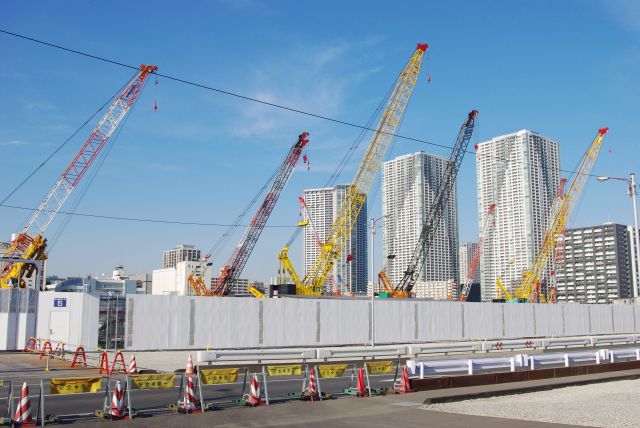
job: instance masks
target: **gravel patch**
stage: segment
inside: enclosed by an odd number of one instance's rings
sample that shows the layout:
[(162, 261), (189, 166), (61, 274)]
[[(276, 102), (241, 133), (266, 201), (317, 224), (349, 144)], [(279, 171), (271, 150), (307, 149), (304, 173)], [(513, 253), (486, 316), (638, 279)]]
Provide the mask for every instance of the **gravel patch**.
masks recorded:
[(638, 404), (640, 400), (640, 380), (623, 380), (560, 388), (551, 390), (514, 395), (475, 399), (449, 403), (440, 403), (424, 406), (428, 410), (484, 416), (488, 416), (535, 421), (601, 427), (640, 427), (640, 415), (638, 415)]

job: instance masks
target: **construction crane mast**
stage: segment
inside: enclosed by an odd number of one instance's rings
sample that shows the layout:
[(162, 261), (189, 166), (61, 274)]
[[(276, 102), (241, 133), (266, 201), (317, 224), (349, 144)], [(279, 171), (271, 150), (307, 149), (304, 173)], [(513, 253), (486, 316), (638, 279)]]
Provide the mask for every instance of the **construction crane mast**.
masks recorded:
[(423, 267), (423, 261), (429, 250), (442, 219), (447, 202), (455, 186), (455, 180), (474, 130), (475, 121), (478, 111), (473, 109), (468, 115), (460, 130), (447, 165), (424, 224), (411, 260), (405, 272), (403, 277), (394, 289), (394, 297), (409, 297)]
[(578, 199), (596, 161), (605, 135), (608, 131), (608, 128), (601, 128), (585, 154), (570, 186), (566, 193), (558, 210), (550, 223), (542, 243), (541, 248), (533, 263), (531, 268), (525, 275), (519, 289), (527, 292), (530, 301), (537, 301), (538, 292), (535, 284), (539, 281), (542, 276), (555, 247), (559, 236), (563, 233), (567, 224), (571, 211)]
[[(118, 94), (106, 113), (102, 118), (61, 176), (56, 182), (22, 230), (13, 241), (5, 257), (21, 260), (46, 260), (46, 241), (44, 233), (71, 193), (85, 174), (133, 105), (143, 87), (148, 76), (159, 68), (152, 65), (140, 65), (139, 71), (133, 79)], [(35, 268), (33, 264), (17, 261), (4, 263), (0, 276), (0, 286), (4, 288), (19, 286), (23, 288), (26, 284), (24, 277), (30, 278)]]
[[(375, 132), (337, 214), (319, 255), (298, 289), (304, 294), (313, 295), (324, 294), (324, 285), (336, 262), (351, 236), (351, 232), (365, 202), (368, 193), (380, 168), (392, 139), (401, 121), (417, 80), (424, 55), (428, 48), (428, 44), (418, 44), (408, 63), (400, 75), (392, 91)], [(292, 271), (292, 267), (288, 271), (291, 276)], [(283, 261), (282, 252), (279, 260)]]
[(473, 256), (468, 268), (466, 277), (463, 281), (460, 294), (458, 300), (463, 302), (467, 301), (475, 276), (479, 266), (481, 251), (486, 236), (488, 232), (488, 228), (492, 226), (494, 222), (495, 204), (491, 203), (487, 211), (487, 215), (484, 221), (477, 249)]
[(229, 260), (211, 286), (209, 295), (220, 296), (227, 294), (231, 285), (238, 279), (242, 272), (250, 255), (258, 240), (278, 199), (297, 163), (304, 148), (308, 143), (309, 132), (304, 132), (298, 136), (297, 142), (292, 146), (264, 200), (256, 212), (240, 242), (233, 252)]

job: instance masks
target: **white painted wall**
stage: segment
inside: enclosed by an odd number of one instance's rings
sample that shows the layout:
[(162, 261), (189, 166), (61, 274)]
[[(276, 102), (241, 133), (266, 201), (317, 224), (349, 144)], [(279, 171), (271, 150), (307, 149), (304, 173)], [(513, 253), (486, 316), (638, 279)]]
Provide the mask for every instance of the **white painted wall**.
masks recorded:
[(0, 292), (0, 350), (19, 350), (23, 349), (29, 337), (35, 335), (35, 327), (37, 300), (37, 291), (33, 289), (2, 289)]
[[(79, 345), (84, 346), (86, 351), (97, 350), (98, 334), (99, 300), (97, 297), (84, 293), (42, 292), (38, 295), (38, 312), (36, 328), (36, 337), (43, 339), (52, 339), (52, 327), (59, 327), (56, 325), (52, 326), (52, 313), (54, 321), (68, 317), (68, 324), (65, 330), (54, 332), (58, 335), (66, 336), (67, 349), (72, 351)], [(54, 306), (54, 299), (65, 299), (66, 306), (62, 307)], [(63, 313), (67, 315), (54, 315)]]
[(202, 276), (202, 279), (207, 288), (211, 285), (211, 268), (203, 261), (183, 261), (178, 263), (175, 268), (157, 269), (152, 271), (152, 294), (157, 295), (168, 295), (175, 294), (181, 296), (187, 296), (193, 294), (188, 282), (188, 277), (191, 273), (195, 273), (195, 276)]
[[(262, 299), (233, 297), (223, 298), (179, 296), (131, 295), (127, 297), (127, 314), (124, 346), (130, 350), (179, 349), (213, 347), (218, 349), (262, 347), (356, 345), (368, 343), (370, 339), (370, 301), (366, 299), (326, 299), (300, 298)], [(549, 305), (441, 302), (437, 301), (380, 299), (375, 302), (375, 337), (378, 344), (481, 339), (501, 339), (531, 337), (637, 333), (640, 326), (640, 306), (559, 304)]]

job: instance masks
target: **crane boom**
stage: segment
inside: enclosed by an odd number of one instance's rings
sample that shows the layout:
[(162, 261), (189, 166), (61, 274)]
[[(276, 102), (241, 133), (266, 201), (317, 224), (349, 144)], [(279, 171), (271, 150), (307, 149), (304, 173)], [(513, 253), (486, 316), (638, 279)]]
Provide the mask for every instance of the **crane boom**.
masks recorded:
[(564, 197), (558, 210), (548, 228), (542, 243), (541, 248), (533, 263), (531, 268), (524, 278), (519, 289), (528, 291), (530, 299), (534, 297), (536, 289), (534, 285), (542, 276), (559, 237), (563, 232), (566, 226), (572, 209), (580, 195), (583, 188), (597, 159), (604, 136), (608, 132), (608, 128), (601, 128), (585, 154), (570, 186)]
[(409, 297), (414, 286), (417, 281), (423, 266), (423, 260), (427, 254), (443, 217), (446, 204), (455, 186), (455, 180), (473, 132), (476, 118), (478, 111), (473, 109), (468, 115), (460, 130), (450, 157), (423, 226), (411, 260), (402, 278), (395, 288), (395, 292), (398, 297)]
[[(107, 111), (56, 183), (45, 197), (12, 244), (5, 257), (20, 259), (46, 259), (45, 253), (46, 241), (43, 237), (45, 231), (70, 195), (133, 105), (143, 87), (148, 75), (156, 71), (159, 67), (151, 65), (140, 65), (138, 73), (119, 93)], [(33, 269), (32, 264), (25, 272), (24, 264), (19, 262), (10, 262), (4, 264), (0, 278), (1, 287), (9, 287), (13, 284), (23, 286), (22, 276), (26, 273), (29, 277)]]
[(242, 272), (250, 255), (258, 240), (279, 197), (296, 165), (304, 147), (307, 145), (309, 133), (304, 131), (298, 138), (297, 142), (292, 146), (264, 200), (256, 212), (239, 244), (234, 250), (229, 260), (221, 272), (212, 285), (210, 290), (210, 294), (219, 296), (227, 294), (230, 286), (238, 279)]
[(459, 300), (463, 302), (467, 301), (480, 261), (481, 252), (484, 242), (485, 237), (488, 231), (488, 228), (494, 224), (495, 204), (491, 202), (482, 229), (478, 246), (469, 265), (466, 278), (464, 278), (460, 293)]
[(303, 285), (305, 294), (322, 294), (324, 284), (334, 265), (349, 240), (354, 225), (366, 201), (366, 197), (371, 187), (383, 161), (391, 141), (400, 123), (418, 77), (424, 55), (428, 48), (428, 44), (418, 44), (408, 63), (400, 75), (390, 96), (375, 132), (337, 214), (319, 255), (304, 280)]

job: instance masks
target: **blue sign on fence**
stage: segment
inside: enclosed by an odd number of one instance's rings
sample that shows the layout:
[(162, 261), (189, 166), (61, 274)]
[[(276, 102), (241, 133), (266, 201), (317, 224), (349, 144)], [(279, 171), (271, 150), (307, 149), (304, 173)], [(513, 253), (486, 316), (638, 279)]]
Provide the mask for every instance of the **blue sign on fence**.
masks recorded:
[(67, 305), (67, 299), (65, 298), (54, 298), (53, 302), (53, 306), (57, 308), (64, 307), (68, 306)]

